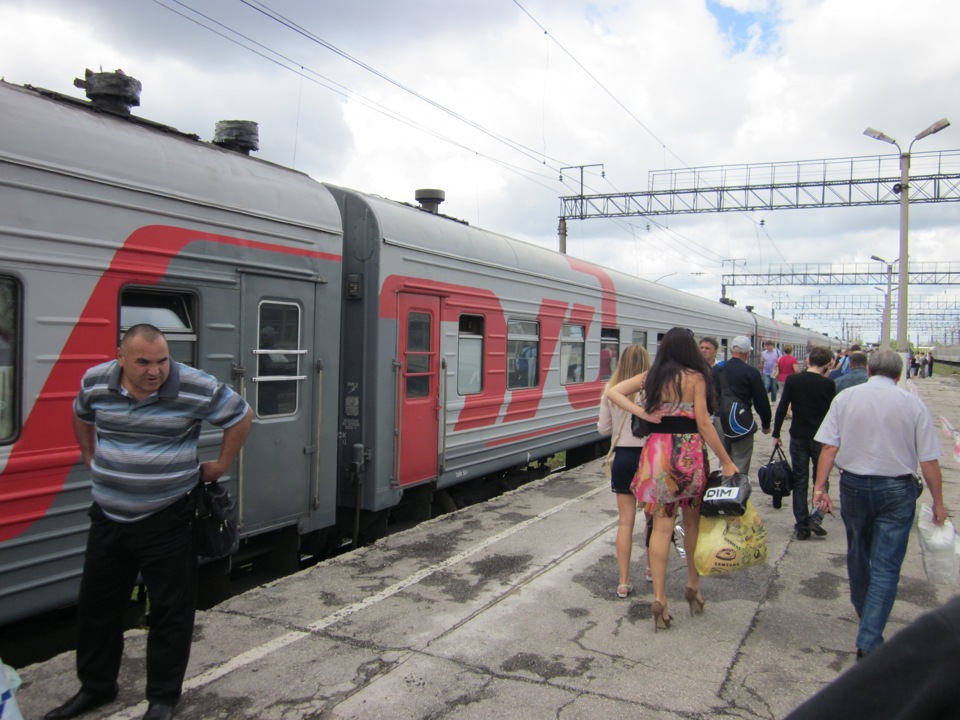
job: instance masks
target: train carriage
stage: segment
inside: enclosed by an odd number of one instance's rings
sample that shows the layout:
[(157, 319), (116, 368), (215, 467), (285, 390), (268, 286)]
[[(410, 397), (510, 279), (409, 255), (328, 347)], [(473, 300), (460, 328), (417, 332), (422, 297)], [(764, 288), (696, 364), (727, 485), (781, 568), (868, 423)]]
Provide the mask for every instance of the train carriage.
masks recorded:
[(654, 356), (659, 338), (673, 325), (689, 327), (695, 334), (719, 336), (724, 346), (738, 334), (804, 346), (823, 339), (815, 333), (613, 271), (403, 203), (328, 185), (340, 208), (344, 227), (344, 286), (342, 435), (344, 443), (365, 459), (365, 482), (361, 489), (351, 474), (343, 477), (341, 501), (359, 496), (362, 510), (374, 513), (398, 504), (405, 489), (427, 483), (438, 489), (559, 451), (594, 446), (598, 397), (623, 344), (640, 341)]
[[(640, 342), (654, 355), (661, 335), (677, 324), (726, 343), (740, 334), (802, 346), (827, 340), (817, 334), (579, 260), (417, 207), (316, 181), (298, 172), (205, 142), (171, 128), (49, 91), (0, 83), (0, 500), (0, 624), (74, 602), (80, 580), (91, 484), (72, 433), (72, 404), (84, 369), (113, 357), (122, 330), (141, 321), (163, 328), (175, 358), (211, 373), (243, 394), (255, 411), (254, 427), (235, 467), (224, 480), (241, 505), (241, 554), (268, 553), (277, 563), (295, 568), (301, 550), (317, 553), (384, 532), (387, 517), (406, 506), (426, 518), (435, 496), (566, 450), (569, 464), (595, 456), (603, 441), (595, 431), (600, 392), (625, 344)], [(218, 446), (219, 429), (203, 427), (201, 461)]]
[[(336, 473), (336, 405), (340, 355), (325, 339), (340, 333), (341, 232), (339, 214), (330, 194), (305, 175), (207, 144), (158, 125), (119, 118), (63, 97), (5, 85), (0, 88), (0, 289), (0, 327), (13, 352), (2, 372), (5, 400), (0, 417), (0, 623), (74, 601), (78, 585), (90, 504), (90, 476), (80, 463), (72, 428), (72, 404), (84, 369), (115, 356), (120, 331), (137, 322), (151, 322), (167, 332), (173, 357), (199, 367), (242, 392), (257, 412), (258, 425), (228, 483), (240, 502), (246, 536), (291, 526), (304, 533), (330, 526), (335, 520), (334, 488), (319, 481)], [(201, 438), (202, 459), (213, 459), (219, 431), (208, 425)], [(282, 351), (261, 351), (261, 333), (268, 325), (276, 331)], [(267, 367), (271, 357), (284, 358), (283, 366)]]

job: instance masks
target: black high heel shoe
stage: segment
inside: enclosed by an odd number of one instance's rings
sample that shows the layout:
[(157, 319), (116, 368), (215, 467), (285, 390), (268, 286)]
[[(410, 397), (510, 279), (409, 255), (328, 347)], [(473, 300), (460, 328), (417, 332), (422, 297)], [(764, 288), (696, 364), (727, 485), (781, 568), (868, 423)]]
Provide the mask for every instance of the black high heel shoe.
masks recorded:
[(655, 633), (660, 629), (670, 629), (672, 622), (672, 617), (666, 611), (666, 606), (659, 601), (654, 601), (651, 606), (653, 616), (655, 625)]
[(684, 599), (688, 602), (691, 616), (695, 614), (702, 614), (704, 610), (705, 601), (700, 593), (699, 589), (694, 589), (690, 587), (686, 587), (684, 593)]

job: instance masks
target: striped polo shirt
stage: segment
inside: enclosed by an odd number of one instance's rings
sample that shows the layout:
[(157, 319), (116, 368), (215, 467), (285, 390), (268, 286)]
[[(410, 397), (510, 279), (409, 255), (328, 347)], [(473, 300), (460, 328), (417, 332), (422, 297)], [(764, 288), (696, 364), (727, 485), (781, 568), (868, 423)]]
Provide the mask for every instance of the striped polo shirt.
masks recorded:
[(164, 509), (191, 491), (199, 478), (198, 441), (203, 420), (222, 428), (228, 428), (243, 420), (248, 410), (247, 402), (230, 388), (207, 373), (171, 360), (169, 376), (159, 390), (140, 402), (121, 385), (121, 368), (115, 360), (90, 368), (84, 375), (73, 409), (78, 419), (96, 427), (96, 448), (91, 466), (93, 499), (108, 517), (118, 522), (135, 522)]

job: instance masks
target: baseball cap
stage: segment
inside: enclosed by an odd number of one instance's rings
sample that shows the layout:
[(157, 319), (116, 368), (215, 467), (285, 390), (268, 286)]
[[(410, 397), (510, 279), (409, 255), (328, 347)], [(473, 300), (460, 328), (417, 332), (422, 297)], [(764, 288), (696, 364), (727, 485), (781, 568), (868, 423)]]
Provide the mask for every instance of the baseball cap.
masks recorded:
[(730, 346), (733, 351), (748, 352), (753, 350), (751, 342), (749, 338), (745, 336), (738, 336), (733, 339)]

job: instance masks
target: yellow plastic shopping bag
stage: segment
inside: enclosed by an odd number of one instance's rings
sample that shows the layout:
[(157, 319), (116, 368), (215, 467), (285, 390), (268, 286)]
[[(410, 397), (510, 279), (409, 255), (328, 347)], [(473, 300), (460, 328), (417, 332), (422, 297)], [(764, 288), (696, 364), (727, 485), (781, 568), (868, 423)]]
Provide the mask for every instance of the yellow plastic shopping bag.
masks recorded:
[(765, 562), (768, 554), (766, 530), (752, 503), (748, 499), (746, 510), (741, 517), (700, 517), (699, 534), (694, 557), (696, 569), (700, 575), (727, 573)]

